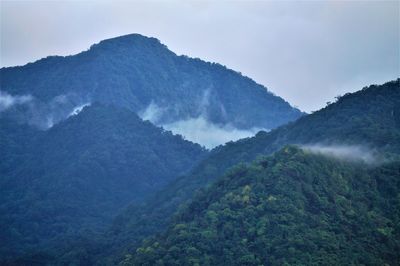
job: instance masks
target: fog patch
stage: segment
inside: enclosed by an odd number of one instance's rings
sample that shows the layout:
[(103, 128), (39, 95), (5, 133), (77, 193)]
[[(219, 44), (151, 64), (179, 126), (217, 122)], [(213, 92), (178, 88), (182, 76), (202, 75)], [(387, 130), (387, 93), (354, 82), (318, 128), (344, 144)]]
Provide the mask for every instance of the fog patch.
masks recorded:
[(76, 115), (86, 106), (90, 104), (88, 97), (83, 97), (72, 93), (59, 95), (54, 97), (48, 101), (43, 101), (31, 95), (13, 96), (6, 92), (0, 91), (0, 117), (10, 119), (22, 124), (26, 124), (40, 129), (45, 130), (66, 119), (72, 115)]
[(315, 144), (313, 145), (301, 145), (302, 149), (314, 153), (350, 161), (361, 161), (368, 164), (379, 164), (381, 160), (376, 152), (364, 146), (358, 145), (327, 145)]
[(217, 99), (212, 97), (212, 88), (207, 88), (198, 95), (198, 103), (189, 110), (181, 110), (177, 105), (161, 103), (158, 104), (153, 101), (145, 108), (137, 113), (143, 120), (147, 120), (154, 124), (172, 132), (172, 133), (181, 135), (185, 139), (197, 143), (209, 149), (211, 149), (219, 145), (224, 144), (230, 141), (235, 141), (243, 138), (252, 137), (261, 130), (268, 131), (267, 129), (254, 127), (249, 129), (239, 129), (228, 123), (213, 123), (209, 117), (211, 101), (219, 107), (222, 117), (226, 117), (227, 115), (225, 108)]
[(151, 103), (142, 111), (138, 113), (139, 117), (146, 121), (147, 120), (153, 123), (153, 124), (157, 124), (160, 120), (165, 110), (164, 109), (159, 107), (158, 105), (153, 102), (155, 101), (151, 101)]
[(30, 112), (32, 116), (29, 118), (28, 124), (30, 124), (45, 130), (51, 128), (56, 124), (74, 115), (76, 115), (86, 106), (90, 105), (90, 102), (76, 95), (72, 94), (66, 94), (64, 95), (60, 95), (55, 97), (47, 103), (39, 102), (31, 108)]
[(205, 115), (207, 112), (208, 107), (209, 109), (211, 98), (211, 88), (207, 88), (209, 89), (204, 90), (202, 96), (201, 95), (201, 100), (199, 102), (198, 111), (203, 115)]
[(175, 134), (181, 135), (187, 140), (200, 144), (209, 149), (213, 148), (219, 145), (232, 141), (253, 136), (258, 132), (262, 130), (267, 131), (267, 130), (260, 128), (253, 128), (246, 130), (238, 129), (230, 125), (220, 125), (214, 124), (210, 122), (203, 116), (198, 116), (200, 117), (182, 120), (167, 124), (161, 125), (164, 128), (171, 131)]
[(29, 102), (34, 98), (30, 95), (14, 96), (13, 96), (9, 94), (6, 92), (0, 90), (0, 112), (2, 112), (14, 106), (15, 105), (21, 105)]

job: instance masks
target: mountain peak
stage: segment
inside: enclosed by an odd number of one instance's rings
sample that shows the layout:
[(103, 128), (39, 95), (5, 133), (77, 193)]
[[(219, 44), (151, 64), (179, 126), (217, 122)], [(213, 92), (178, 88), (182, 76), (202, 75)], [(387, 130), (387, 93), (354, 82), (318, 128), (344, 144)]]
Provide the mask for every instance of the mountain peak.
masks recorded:
[(157, 38), (149, 37), (136, 33), (131, 33), (133, 34), (129, 34), (111, 38), (103, 40), (98, 43), (91, 46), (90, 49), (91, 50), (99, 48), (109, 48), (126, 47), (149, 46), (153, 48), (159, 46), (157, 47), (167, 48), (165, 45), (161, 44), (161, 43)]
[[(300, 110), (294, 108), (281, 98), (272, 94), (263, 86), (233, 70), (200, 60), (178, 55), (171, 51), (157, 39), (137, 34), (130, 34), (104, 40), (94, 45), (87, 51), (63, 58), (55, 57), (36, 62), (22, 67), (1, 69), (0, 85), (9, 95), (30, 95), (43, 106), (54, 106), (60, 97), (65, 97), (72, 102), (99, 102), (129, 109), (137, 114), (147, 113), (154, 110), (151, 121), (157, 125), (170, 125), (169, 129), (175, 133), (191, 137), (191, 133), (183, 130), (194, 123), (216, 129), (216, 132), (224, 132), (226, 128), (233, 127), (240, 130), (240, 136), (248, 136), (260, 129), (268, 130), (294, 120), (303, 115)], [(228, 140), (237, 139), (236, 134), (228, 136)], [(225, 143), (225, 138), (212, 143)]]

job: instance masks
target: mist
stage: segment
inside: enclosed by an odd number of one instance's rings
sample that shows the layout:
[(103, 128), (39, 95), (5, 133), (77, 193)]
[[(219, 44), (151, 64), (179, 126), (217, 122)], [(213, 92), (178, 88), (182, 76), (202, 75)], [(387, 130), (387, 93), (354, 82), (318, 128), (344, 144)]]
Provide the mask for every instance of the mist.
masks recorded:
[(2, 112), (16, 105), (19, 105), (24, 104), (31, 101), (34, 98), (30, 95), (14, 96), (0, 90), (0, 112)]
[(365, 146), (359, 145), (330, 145), (314, 144), (312, 145), (301, 145), (302, 149), (313, 153), (336, 158), (344, 160), (354, 161), (361, 161), (368, 164), (379, 164), (380, 160), (377, 155), (376, 151), (374, 151)]
[(69, 117), (77, 114), (86, 106), (90, 105), (90, 101), (83, 97), (73, 94), (59, 95), (46, 102), (40, 100), (29, 94), (27, 95), (12, 95), (2, 91), (0, 91), (0, 117), (5, 117), (21, 124), (27, 124), (41, 130), (46, 130), (52, 127), (56, 124)]
[(211, 149), (219, 145), (226, 143), (230, 141), (235, 141), (240, 139), (254, 136), (258, 132), (262, 130), (267, 131), (266, 129), (257, 128), (253, 128), (246, 130), (238, 129), (230, 125), (220, 125), (214, 124), (210, 122), (203, 116), (198, 116), (200, 117), (177, 121), (169, 124), (162, 125), (162, 127), (176, 134), (182, 135), (185, 139), (199, 144), (209, 149)]
[(211, 149), (219, 145), (225, 144), (230, 141), (235, 141), (240, 139), (254, 136), (258, 132), (262, 130), (265, 131), (269, 131), (268, 129), (255, 127), (248, 129), (239, 129), (230, 124), (217, 124), (210, 121), (207, 117), (207, 109), (209, 105), (209, 99), (210, 95), (209, 90), (204, 91), (204, 92), (198, 107), (197, 107), (199, 115), (195, 117), (191, 117), (170, 122), (163, 122), (163, 117), (170, 108), (171, 107), (160, 107), (153, 101), (143, 110), (137, 114), (144, 120), (147, 120), (154, 124), (172, 132), (172, 133), (180, 135), (185, 139), (199, 144), (208, 149)]
[(146, 121), (147, 120), (153, 123), (153, 124), (157, 124), (161, 117), (164, 111), (164, 108), (159, 107), (158, 105), (153, 102), (155, 101), (151, 101), (151, 102), (145, 109), (138, 113), (138, 114), (142, 119)]

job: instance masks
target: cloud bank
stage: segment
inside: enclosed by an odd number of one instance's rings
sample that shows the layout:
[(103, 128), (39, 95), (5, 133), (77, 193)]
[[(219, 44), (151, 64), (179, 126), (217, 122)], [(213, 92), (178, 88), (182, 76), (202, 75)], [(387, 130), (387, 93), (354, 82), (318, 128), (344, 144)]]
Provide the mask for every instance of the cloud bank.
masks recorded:
[(219, 145), (232, 141), (253, 136), (258, 132), (265, 129), (256, 128), (252, 128), (247, 130), (238, 129), (230, 125), (219, 125), (209, 122), (204, 116), (200, 116), (196, 118), (191, 118), (186, 120), (182, 120), (167, 124), (161, 126), (164, 128), (171, 131), (175, 134), (182, 135), (185, 139), (193, 142), (198, 143), (209, 149), (213, 148)]
[(40, 100), (31, 95), (12, 95), (4, 91), (0, 91), (0, 117), (6, 117), (22, 124), (27, 124), (43, 130), (51, 128), (52, 126), (69, 117), (77, 114), (86, 106), (90, 105), (90, 101), (84, 97), (72, 94), (59, 95), (46, 102)]
[(164, 111), (164, 110), (154, 103), (154, 101), (150, 101), (152, 102), (142, 111), (137, 114), (145, 121), (147, 120), (153, 123), (153, 124), (157, 124), (161, 117)]
[(219, 145), (232, 141), (253, 136), (258, 132), (262, 130), (265, 131), (269, 131), (267, 129), (254, 127), (249, 129), (239, 129), (229, 124), (217, 124), (210, 121), (207, 117), (207, 109), (209, 105), (210, 91), (205, 90), (197, 107), (199, 115), (195, 117), (191, 117), (170, 122), (163, 122), (163, 119), (169, 109), (175, 109), (168, 107), (160, 107), (153, 101), (143, 110), (137, 114), (144, 120), (147, 120), (158, 126), (160, 126), (167, 130), (171, 131), (172, 133), (181, 135), (185, 139), (197, 143), (209, 149), (211, 149)]
[(314, 144), (312, 145), (301, 145), (301, 148), (307, 151), (317, 154), (322, 154), (322, 155), (336, 158), (344, 160), (355, 161), (361, 161), (368, 164), (379, 164), (380, 160), (375, 152), (368, 148), (364, 146), (358, 145), (328, 145)]
[(33, 97), (31, 95), (13, 96), (9, 94), (6, 92), (0, 90), (0, 112), (2, 112), (16, 105), (21, 105), (29, 102), (32, 101)]

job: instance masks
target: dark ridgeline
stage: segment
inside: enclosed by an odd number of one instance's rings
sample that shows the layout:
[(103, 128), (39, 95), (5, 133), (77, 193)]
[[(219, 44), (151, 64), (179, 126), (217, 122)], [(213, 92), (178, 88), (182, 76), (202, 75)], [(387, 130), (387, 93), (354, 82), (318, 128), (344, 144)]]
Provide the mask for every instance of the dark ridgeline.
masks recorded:
[(55, 56), (48, 57), (21, 67), (1, 68), (0, 73), (0, 88), (12, 95), (22, 95), (31, 94), (40, 102), (52, 102), (63, 94), (70, 102), (78, 103), (87, 101), (105, 103), (127, 108), (137, 113), (143, 111), (152, 103), (163, 110), (157, 122), (166, 123), (203, 115), (213, 123), (222, 124), (229, 124), (242, 129), (255, 127), (270, 129), (294, 120), (303, 115), (300, 111), (292, 107), (281, 98), (270, 93), (265, 87), (242, 75), (221, 65), (183, 56), (178, 56), (154, 38), (150, 38), (137, 34), (132, 34), (102, 41), (94, 45), (88, 50), (79, 54), (65, 57)]

